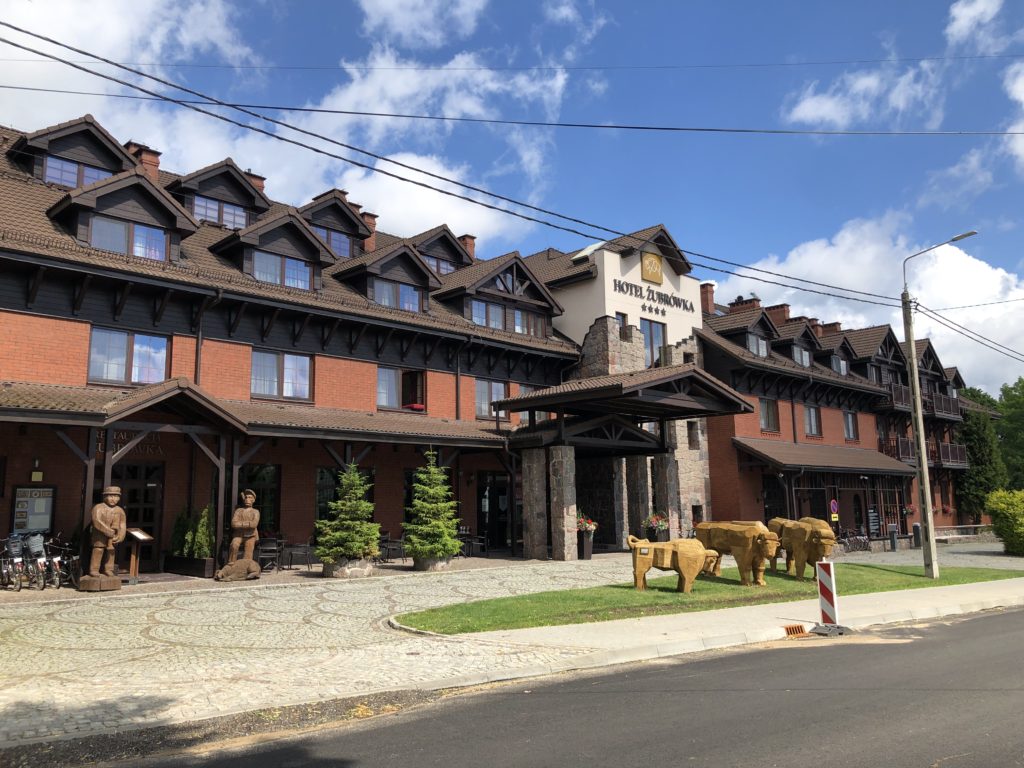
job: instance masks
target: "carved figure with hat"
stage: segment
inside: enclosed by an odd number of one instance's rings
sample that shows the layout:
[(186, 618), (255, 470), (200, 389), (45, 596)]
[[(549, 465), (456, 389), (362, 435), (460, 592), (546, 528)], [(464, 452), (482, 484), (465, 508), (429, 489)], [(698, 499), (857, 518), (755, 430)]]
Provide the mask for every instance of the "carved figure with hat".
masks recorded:
[(255, 491), (246, 488), (240, 494), (242, 506), (235, 509), (231, 521), (232, 537), (229, 547), (228, 563), (233, 563), (237, 559), (239, 550), (244, 545), (244, 559), (253, 560), (255, 546), (259, 538), (258, 529), (260, 518), (259, 510), (253, 507), (256, 497)]
[(126, 519), (124, 510), (119, 504), (122, 490), (116, 486), (108, 486), (103, 489), (102, 495), (103, 501), (95, 505), (91, 511), (91, 556), (88, 575), (97, 578), (101, 573), (107, 576), (114, 576), (115, 548), (126, 537)]

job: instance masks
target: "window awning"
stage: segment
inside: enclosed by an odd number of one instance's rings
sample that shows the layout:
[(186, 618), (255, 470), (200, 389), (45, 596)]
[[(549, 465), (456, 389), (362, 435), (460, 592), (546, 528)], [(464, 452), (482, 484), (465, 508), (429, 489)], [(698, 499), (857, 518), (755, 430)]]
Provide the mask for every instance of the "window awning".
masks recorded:
[(737, 448), (765, 462), (778, 471), (809, 470), (849, 473), (913, 476), (917, 470), (876, 450), (836, 446), (785, 442), (750, 438), (734, 437), (733, 442)]

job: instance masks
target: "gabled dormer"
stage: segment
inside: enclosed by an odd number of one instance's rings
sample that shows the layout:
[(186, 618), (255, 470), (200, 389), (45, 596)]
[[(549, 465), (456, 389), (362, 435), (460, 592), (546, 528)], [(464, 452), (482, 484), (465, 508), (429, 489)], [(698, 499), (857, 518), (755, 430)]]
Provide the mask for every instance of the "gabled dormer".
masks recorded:
[[(624, 258), (637, 254), (648, 254), (654, 257), (657, 262), (657, 268), (662, 269), (661, 264), (666, 264), (672, 268), (677, 275), (686, 275), (692, 271), (692, 267), (679, 247), (663, 225), (658, 225), (611, 241), (604, 247), (619, 252)], [(654, 263), (650, 262), (650, 269), (654, 269)], [(644, 268), (649, 268), (646, 262)]]
[(347, 283), (370, 300), (382, 306), (412, 312), (429, 312), (429, 293), (441, 286), (441, 281), (412, 245), (407, 240), (400, 240), (360, 256), (341, 261), (329, 271), (333, 277)]
[(102, 250), (159, 261), (177, 261), (180, 253), (180, 240), (198, 230), (198, 223), (166, 191), (152, 183), (140, 169), (133, 169), (71, 191), (46, 212), (50, 217), (64, 226), (84, 245)]
[(319, 290), (322, 286), (322, 270), (336, 262), (335, 257), (323, 241), (316, 235), (296, 209), (290, 208), (278, 215), (236, 231), (211, 246), (211, 250), (234, 260), (243, 273), (250, 275), (259, 282), (301, 290)]
[(929, 339), (923, 339), (916, 342), (919, 373), (921, 378), (922, 392), (940, 392), (945, 385), (947, 380), (944, 368), (936, 353), (934, 348)]
[(456, 238), (447, 225), (440, 225), (408, 239), (422, 257), (425, 263), (441, 278), (473, 263), (475, 258), (475, 238), (469, 234)]
[(271, 205), (262, 188), (264, 179), (250, 172), (243, 172), (230, 157), (179, 178), (169, 184), (167, 188), (197, 220), (223, 225), (226, 229), (243, 229), (253, 223), (260, 214), (270, 209)]
[(71, 189), (82, 187), (136, 167), (137, 162), (90, 114), (80, 118), (26, 134), (14, 142), (7, 153), (14, 163), (41, 180)]
[(821, 352), (822, 346), (818, 336), (814, 332), (807, 321), (803, 319), (798, 319), (782, 325), (778, 330), (779, 336), (774, 345), (777, 353), (788, 357), (801, 367), (810, 368), (817, 354)]
[(328, 246), (338, 258), (346, 259), (358, 255), (362, 251), (361, 243), (373, 234), (373, 230), (367, 225), (358, 211), (348, 200), (345, 190), (332, 189), (314, 198), (310, 203), (297, 209), (314, 231)]
[(850, 374), (852, 361), (857, 360), (857, 353), (847, 338), (843, 335), (839, 337), (832, 336), (832, 343), (823, 346), (822, 350), (815, 355), (818, 362), (839, 375), (846, 376)]
[(746, 349), (752, 354), (758, 357), (767, 358), (772, 351), (771, 342), (779, 336), (778, 328), (765, 310), (761, 309), (758, 300), (751, 303), (743, 301), (741, 296), (731, 304), (729, 313), (720, 316), (704, 318), (706, 325), (717, 333), (731, 342)]
[(493, 259), (479, 261), (445, 277), (441, 289), (434, 293), (434, 297), (443, 301), (476, 325), (539, 337), (550, 336), (552, 328), (551, 319), (564, 311), (545, 286), (533, 273), (516, 251)]

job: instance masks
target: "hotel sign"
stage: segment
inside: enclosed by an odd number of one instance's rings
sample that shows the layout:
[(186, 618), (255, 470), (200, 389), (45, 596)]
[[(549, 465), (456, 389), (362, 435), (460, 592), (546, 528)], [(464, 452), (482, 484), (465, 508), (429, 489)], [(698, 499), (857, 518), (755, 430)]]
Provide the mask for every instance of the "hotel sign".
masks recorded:
[(661, 255), (653, 253), (645, 252), (641, 254), (641, 279), (646, 282), (650, 282), (659, 285), (663, 284), (663, 263)]
[(650, 287), (645, 287), (639, 284), (627, 282), (616, 278), (613, 282), (613, 288), (615, 292), (641, 299), (653, 306), (657, 305), (680, 310), (693, 313), (695, 309), (693, 302), (674, 293), (658, 291)]

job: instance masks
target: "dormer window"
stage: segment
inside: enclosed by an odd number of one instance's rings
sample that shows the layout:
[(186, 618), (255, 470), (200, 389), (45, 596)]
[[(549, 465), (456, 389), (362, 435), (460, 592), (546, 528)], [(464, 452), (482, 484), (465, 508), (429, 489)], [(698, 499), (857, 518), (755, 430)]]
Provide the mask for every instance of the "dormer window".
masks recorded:
[(44, 181), (70, 188), (81, 187), (109, 177), (113, 174), (110, 171), (67, 160), (50, 155), (46, 155), (44, 165)]
[(246, 209), (241, 206), (195, 194), (193, 202), (193, 214), (195, 218), (221, 224), (230, 229), (240, 229), (247, 226), (248, 220)]
[(422, 312), (422, 293), (420, 289), (412, 285), (374, 278), (372, 282), (373, 296), (374, 301), (383, 306), (413, 312)]
[(525, 334), (543, 338), (546, 334), (544, 317), (540, 313), (517, 309), (514, 312), (514, 329), (516, 333)]
[(90, 246), (99, 249), (159, 261), (166, 261), (168, 250), (168, 237), (164, 230), (156, 227), (93, 215), (90, 224)]
[(458, 267), (450, 261), (432, 256), (424, 255), (423, 259), (431, 269), (437, 274), (442, 276), (454, 272)]
[(810, 367), (811, 363), (811, 355), (809, 351), (798, 346), (794, 346), (792, 352), (794, 361), (803, 367)]
[(337, 256), (347, 258), (351, 256), (351, 239), (349, 235), (336, 230), (320, 226), (314, 224), (310, 226), (316, 234), (324, 241)]
[(831, 366), (832, 370), (844, 376), (848, 375), (849, 369), (848, 361), (838, 355), (833, 355), (831, 359)]
[(306, 262), (300, 260), (256, 250), (253, 256), (253, 275), (258, 281), (305, 290), (309, 290), (311, 286), (311, 266)]
[(755, 334), (747, 334), (747, 349), (753, 354), (760, 357), (767, 357), (769, 349), (767, 340)]
[(504, 307), (500, 304), (476, 300), (471, 300), (471, 319), (474, 324), (495, 329), (505, 329)]

